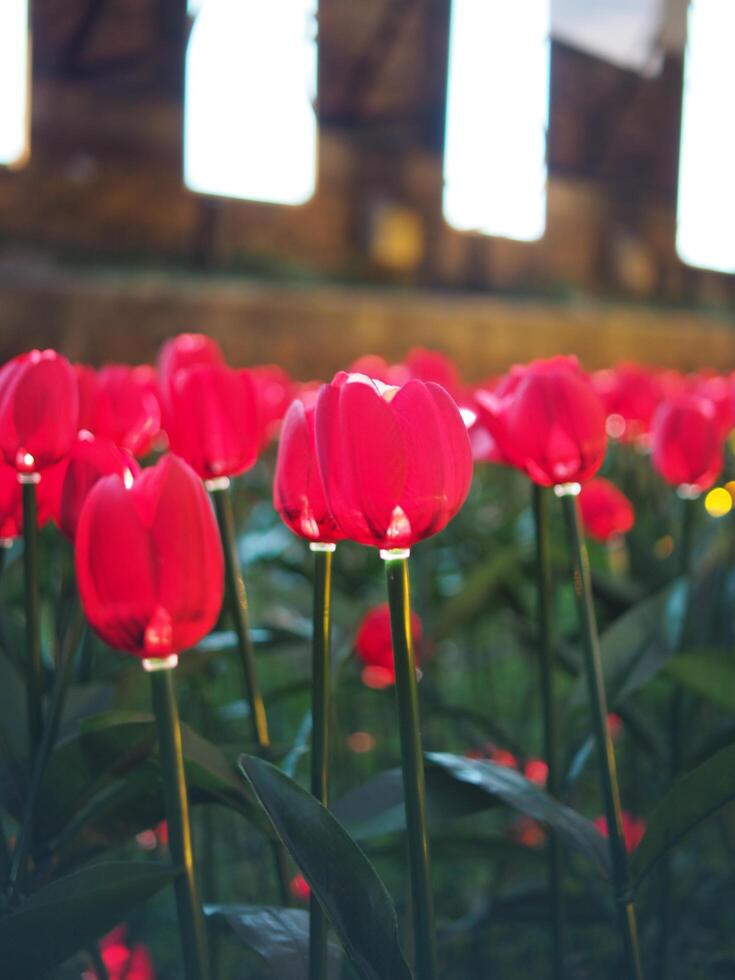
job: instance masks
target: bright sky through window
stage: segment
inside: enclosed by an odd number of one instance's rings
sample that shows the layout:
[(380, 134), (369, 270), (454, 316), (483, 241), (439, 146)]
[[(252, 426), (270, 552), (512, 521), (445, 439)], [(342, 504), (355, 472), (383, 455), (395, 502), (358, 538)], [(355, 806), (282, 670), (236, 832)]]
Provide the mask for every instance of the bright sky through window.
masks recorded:
[(317, 69), (316, 21), (317, 0), (189, 0), (189, 13), (195, 17), (187, 53), (184, 152), (185, 183), (196, 192), (288, 205), (302, 204), (313, 195), (316, 182), (317, 152), (317, 123), (313, 107), (316, 91)]
[(527, 241), (538, 239), (544, 234), (546, 218), (546, 133), (549, 97), (550, 0), (452, 0), (444, 170), (444, 216), (456, 229)]
[(0, 0), (0, 165), (13, 165), (23, 160), (27, 149), (28, 78), (28, 11), (27, 0)]
[(732, 51), (735, 38), (735, 0), (692, 0), (689, 11), (682, 118), (678, 194), (677, 250), (683, 261), (691, 265), (735, 274), (735, 132), (731, 104), (735, 86), (735, 58)]

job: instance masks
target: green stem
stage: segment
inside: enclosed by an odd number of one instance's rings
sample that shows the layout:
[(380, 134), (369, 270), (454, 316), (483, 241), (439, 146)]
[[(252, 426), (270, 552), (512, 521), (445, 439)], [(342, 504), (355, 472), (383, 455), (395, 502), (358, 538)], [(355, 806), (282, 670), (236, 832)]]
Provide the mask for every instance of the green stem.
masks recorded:
[(399, 551), (381, 553), (385, 560), (396, 676), (396, 690), (398, 707), (410, 872), (416, 971), (418, 980), (437, 980), (436, 948), (430, 856), (426, 817), (425, 781), (419, 715), (418, 691), (411, 633), (409, 582), (407, 552)]
[(607, 723), (608, 713), (597, 628), (592, 595), (588, 555), (582, 532), (578, 501), (575, 494), (567, 494), (562, 497), (573, 567), (573, 575), (582, 635), (588, 691), (603, 794), (613, 875), (613, 888), (628, 976), (632, 980), (642, 980), (643, 975), (640, 957), (632, 883), (627, 852), (623, 835), (622, 814), (614, 751)]
[(679, 547), (679, 575), (685, 575), (689, 574), (691, 567), (693, 532), (693, 528), (698, 502), (696, 498), (681, 497), (681, 529)]
[(186, 980), (209, 980), (210, 974), (203, 915), (194, 866), (188, 797), (185, 776), (180, 725), (171, 669), (158, 669), (151, 671), (152, 690), (159, 744), (160, 762), (163, 782), (170, 851), (173, 862), (182, 872), (176, 880), (175, 886), (179, 926)]
[[(326, 807), (329, 802), (329, 746), (331, 699), (330, 654), (331, 622), (331, 576), (333, 545), (316, 544), (311, 546), (314, 556), (313, 636), (312, 643), (312, 725), (311, 748), (311, 792)], [(312, 894), (310, 902), (310, 941), (309, 980), (326, 980), (328, 967), (328, 921), (318, 900)]]
[(87, 952), (95, 972), (97, 980), (110, 980), (109, 972), (105, 964), (99, 948), (96, 943), (88, 948)]
[(27, 694), (30, 760), (34, 759), (42, 736), (43, 724), (41, 661), (40, 648), (40, 615), (38, 573), (37, 516), (36, 482), (22, 482), (24, 557), (24, 589), (26, 628), (26, 646)]
[(84, 631), (85, 619), (79, 596), (75, 593), (74, 606), (61, 650), (48, 713), (40, 744), (36, 753), (20, 826), (18, 841), (13, 853), (9, 879), (11, 899), (22, 890), (27, 870), (27, 863), (33, 844), (38, 799), (48, 761), (56, 741), (63, 713), (67, 692), (72, 675), (75, 655)]
[[(233, 508), (228, 486), (220, 486), (211, 489), (224, 552), (226, 585), (233, 623), (238, 640), (238, 648), (245, 677), (246, 695), (249, 705), (253, 736), (259, 755), (267, 758), (270, 753), (270, 739), (265, 707), (257, 675), (254, 648), (250, 631), (248, 602), (238, 554)], [(288, 862), (285, 851), (280, 842), (274, 842), (272, 846), (281, 900), (285, 906), (290, 903)]]
[[(559, 799), (560, 785), (558, 722), (554, 698), (555, 653), (552, 638), (552, 580), (549, 529), (549, 496), (551, 491), (534, 483), (532, 489), (536, 536), (536, 558), (540, 668), (544, 737), (544, 753), (548, 768), (547, 788), (550, 795)], [(554, 974), (555, 980), (562, 980), (564, 973), (565, 928), (562, 882), (562, 860), (561, 843), (556, 832), (550, 830), (548, 851)]]

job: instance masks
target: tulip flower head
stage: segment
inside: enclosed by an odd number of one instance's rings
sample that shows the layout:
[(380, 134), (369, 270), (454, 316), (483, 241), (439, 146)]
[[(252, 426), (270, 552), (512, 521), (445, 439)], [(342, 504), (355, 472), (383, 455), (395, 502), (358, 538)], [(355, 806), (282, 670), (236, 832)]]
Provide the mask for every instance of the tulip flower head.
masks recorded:
[(294, 533), (311, 542), (333, 543), (343, 537), (328, 507), (317, 462), (314, 431), (315, 405), (307, 406), (298, 398), (290, 406), (283, 422), (279, 444), (274, 483), (273, 505), (283, 521)]
[(119, 474), (101, 478), (91, 490), (82, 508), (76, 534), (76, 570), (82, 604), (90, 624), (107, 644), (148, 660), (174, 661), (180, 651), (192, 646), (214, 627), (223, 599), (223, 553), (211, 504), (200, 480), (183, 460), (168, 454), (127, 486)]
[(20, 476), (38, 479), (40, 472), (62, 459), (70, 449), (78, 432), (79, 402), (75, 373), (68, 361), (53, 350), (34, 350), (10, 360), (0, 371), (0, 451), (6, 462), (15, 468)]
[(480, 418), (497, 444), (498, 450), (504, 461), (524, 471), (533, 481), (542, 486), (578, 485), (590, 479), (602, 465), (606, 448), (605, 414), (602, 403), (574, 358), (557, 357), (514, 368), (493, 392), (477, 391), (476, 396)]
[[(355, 650), (358, 657), (363, 662), (362, 678), (364, 685), (378, 690), (395, 684), (395, 670), (389, 604), (385, 603), (370, 610), (362, 620), (355, 641)], [(419, 663), (420, 645), (423, 630), (420, 618), (412, 611), (411, 618), (411, 632), (415, 659)]]
[(113, 474), (120, 476), (126, 486), (131, 486), (134, 480), (140, 473), (140, 468), (136, 460), (127, 452), (108, 439), (95, 437), (82, 429), (68, 456), (48, 472), (43, 485), (45, 494), (47, 486), (53, 518), (59, 528), (70, 540), (74, 541), (83, 504), (91, 490), (101, 478)]
[(666, 482), (676, 487), (682, 496), (695, 496), (712, 486), (721, 470), (723, 463), (723, 438), (715, 407), (711, 400), (691, 393), (683, 393), (661, 404), (654, 417), (652, 428), (652, 464)]
[(280, 426), (295, 393), (295, 385), (287, 373), (277, 365), (269, 364), (254, 367), (247, 372), (254, 383), (255, 387), (258, 414), (261, 431), (261, 446), (265, 446), (277, 437)]
[(174, 375), (165, 395), (168, 408), (167, 427), (171, 450), (185, 460), (203, 480), (220, 480), (238, 475), (253, 466), (256, 461), (262, 442), (255, 384), (249, 372), (232, 370), (222, 365), (201, 364), (190, 368), (180, 369)]
[[(127, 941), (125, 925), (120, 925), (100, 942), (100, 954), (110, 980), (155, 980), (155, 972), (152, 959), (148, 948), (142, 944), (131, 944)], [(101, 980), (96, 971), (85, 971), (82, 975), (82, 980)]]
[[(158, 398), (151, 386), (149, 370), (145, 365), (138, 368), (115, 364), (106, 366), (97, 374), (92, 404), (92, 417), (89, 430), (96, 435), (107, 437), (121, 448), (141, 458), (149, 453), (161, 429), (161, 411)], [(89, 385), (88, 376), (83, 383)]]
[(203, 365), (223, 366), (225, 362), (221, 349), (214, 339), (202, 333), (182, 333), (165, 342), (160, 349), (158, 360), (158, 371), (160, 387), (163, 394), (168, 391), (177, 372), (181, 370)]
[(582, 520), (586, 533), (592, 538), (603, 543), (611, 541), (629, 532), (635, 523), (635, 516), (632, 504), (624, 494), (608, 480), (598, 476), (584, 485), (579, 497)]
[(412, 379), (400, 388), (389, 387), (364, 376), (341, 373), (319, 391), (315, 419), (315, 439), (318, 463), (327, 502), (342, 533), (352, 540), (384, 550), (409, 549), (413, 544), (440, 531), (456, 514), (466, 499), (472, 476), (472, 457), (467, 431), (456, 403), (441, 386)]

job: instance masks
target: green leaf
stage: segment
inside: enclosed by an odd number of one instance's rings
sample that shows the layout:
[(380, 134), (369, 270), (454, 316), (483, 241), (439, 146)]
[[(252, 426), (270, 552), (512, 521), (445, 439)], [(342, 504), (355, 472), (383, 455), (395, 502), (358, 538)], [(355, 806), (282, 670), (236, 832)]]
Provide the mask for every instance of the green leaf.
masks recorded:
[[(50, 759), (40, 797), (37, 842), (52, 841), (57, 849), (57, 858), (66, 867), (72, 862), (87, 859), (105, 848), (129, 839), (139, 832), (156, 824), (165, 817), (156, 745), (155, 725), (150, 716), (117, 712), (87, 720), (79, 734), (58, 746)], [(220, 749), (182, 724), (182, 745), (191, 803), (218, 803), (239, 812), (267, 834), (272, 833), (270, 825), (244, 786), (235, 766)]]
[[(205, 907), (205, 913), (210, 920), (227, 925), (247, 948), (256, 954), (262, 962), (264, 972), (257, 975), (275, 980), (302, 980), (308, 974), (309, 940), (309, 915), (306, 910), (280, 907), (215, 905)], [(328, 980), (337, 980), (340, 970), (341, 950), (331, 942), (328, 947), (329, 966), (328, 971)]]
[(608, 848), (606, 843), (592, 823), (567, 806), (554, 799), (518, 772), (492, 762), (471, 760), (446, 753), (427, 753), (426, 757), (430, 764), (440, 767), (456, 781), (467, 784), (495, 799), (499, 800), (530, 817), (556, 830), (563, 841), (592, 861), (603, 875), (608, 876), (610, 870)]
[(666, 672), (684, 686), (728, 711), (735, 711), (735, 659), (731, 656), (727, 656), (710, 651), (703, 651), (675, 656), (666, 666)]
[(403, 957), (399, 942), (397, 917), (389, 893), (366, 857), (331, 813), (281, 771), (265, 761), (249, 756), (241, 756), (240, 766), (281, 838), (308, 881), (314, 893), (324, 908), (358, 973), (367, 980), (409, 980), (411, 973)]
[[(646, 683), (663, 667), (676, 648), (679, 641), (687, 593), (686, 581), (678, 580), (656, 594), (638, 603), (617, 619), (601, 634), (600, 642), (604, 679), (608, 702), (611, 709)], [(585, 708), (588, 700), (586, 676), (582, 670), (570, 696), (570, 707), (578, 709)]]
[(151, 862), (139, 863), (126, 862), (94, 865), (55, 881), (36, 892), (17, 911), (0, 918), (0, 958), (3, 980), (24, 980), (41, 975), (116, 926), (134, 908), (173, 881), (180, 872), (178, 868)]
[(649, 821), (645, 835), (634, 852), (632, 861), (636, 884), (643, 880), (666, 852), (672, 848), (687, 834), (701, 822), (735, 797), (735, 744), (722, 749), (696, 768), (679, 778), (659, 803)]
[[(405, 811), (402, 772), (397, 768), (379, 773), (335, 802), (330, 810), (356, 840), (363, 840), (405, 830)], [(484, 811), (495, 805), (497, 800), (490, 798), (485, 791), (469, 784), (458, 781), (440, 767), (429, 767), (426, 771), (426, 791), (427, 815), (430, 827), (439, 826), (442, 822)]]

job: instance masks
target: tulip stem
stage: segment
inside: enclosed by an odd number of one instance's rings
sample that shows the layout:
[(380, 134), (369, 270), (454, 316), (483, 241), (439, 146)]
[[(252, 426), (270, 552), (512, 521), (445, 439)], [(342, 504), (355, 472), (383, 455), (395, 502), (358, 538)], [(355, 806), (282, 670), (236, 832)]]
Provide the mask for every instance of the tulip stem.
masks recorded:
[(48, 713), (40, 744), (34, 759), (30, 782), (22, 816), (17, 845), (14, 850), (9, 878), (10, 894), (13, 899), (23, 887), (27, 866), (27, 860), (33, 845), (38, 798), (47, 764), (57, 738), (77, 650), (84, 632), (85, 619), (79, 596), (75, 593), (74, 606), (61, 650)]
[(561, 493), (572, 561), (573, 578), (581, 627), (588, 691), (603, 794), (613, 875), (613, 889), (628, 977), (632, 980), (642, 980), (643, 976), (640, 955), (631, 875), (622, 826), (622, 814), (614, 750), (607, 722), (608, 713), (597, 627), (592, 594), (588, 554), (582, 533), (579, 507), (576, 492)]
[[(329, 749), (331, 698), (330, 653), (331, 625), (331, 579), (332, 557), (336, 545), (316, 543), (310, 546), (314, 554), (314, 582), (312, 650), (312, 725), (311, 748), (311, 792), (326, 807), (329, 802)], [(310, 900), (310, 941), (309, 980), (326, 980), (328, 965), (328, 921), (320, 904), (312, 893)]]
[(184, 767), (180, 724), (173, 682), (172, 667), (156, 669), (156, 661), (144, 661), (144, 666), (151, 670), (152, 692), (159, 744), (159, 750), (171, 855), (174, 864), (180, 867), (182, 873), (176, 880), (175, 885), (180, 937), (184, 962), (186, 980), (209, 980), (210, 975), (203, 912), (194, 867), (189, 807)]
[(408, 564), (408, 551), (380, 552), (385, 561), (395, 666), (404, 789), (411, 884), (411, 903), (417, 980), (437, 980), (436, 945), (429, 845), (426, 816), (425, 782), (419, 714), (417, 679), (412, 643)]
[(26, 643), (27, 697), (29, 740), (29, 757), (33, 761), (42, 736), (43, 722), (41, 661), (40, 648), (40, 612), (38, 579), (37, 512), (36, 486), (38, 479), (34, 474), (21, 479), (22, 489), (24, 553), (24, 591), (26, 626)]
[[(246, 696), (249, 705), (253, 736), (259, 755), (267, 758), (270, 750), (270, 739), (266, 711), (257, 676), (254, 648), (250, 630), (248, 601), (238, 553), (233, 508), (228, 486), (218, 486), (211, 489), (223, 548), (225, 564), (226, 588), (245, 678)], [(274, 861), (281, 900), (285, 906), (290, 902), (288, 863), (283, 845), (279, 842), (273, 842)]]
[[(547, 789), (551, 796), (559, 798), (560, 782), (558, 743), (558, 722), (554, 699), (554, 682), (555, 654), (552, 637), (552, 580), (549, 529), (549, 490), (534, 483), (532, 487), (536, 538), (536, 559), (540, 672), (544, 735), (544, 753), (548, 768)], [(561, 843), (557, 833), (552, 830), (549, 834), (548, 852), (554, 975), (557, 980), (562, 980), (564, 973), (565, 923), (562, 882), (562, 860)]]

